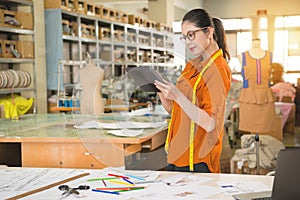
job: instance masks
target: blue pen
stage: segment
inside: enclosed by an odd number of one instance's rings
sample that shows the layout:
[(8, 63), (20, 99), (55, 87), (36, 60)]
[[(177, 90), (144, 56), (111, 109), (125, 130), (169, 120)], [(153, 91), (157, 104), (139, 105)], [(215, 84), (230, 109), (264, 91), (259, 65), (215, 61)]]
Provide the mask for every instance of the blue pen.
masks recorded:
[(96, 192), (100, 192), (104, 193), (113, 194), (119, 195), (121, 193), (113, 191), (108, 191), (102, 190), (92, 189), (92, 191)]

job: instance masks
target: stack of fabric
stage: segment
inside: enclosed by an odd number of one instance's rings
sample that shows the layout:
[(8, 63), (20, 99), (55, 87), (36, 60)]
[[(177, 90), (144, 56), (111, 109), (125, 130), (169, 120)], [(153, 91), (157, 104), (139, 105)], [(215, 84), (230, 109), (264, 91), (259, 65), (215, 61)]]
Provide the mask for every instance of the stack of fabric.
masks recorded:
[[(246, 134), (241, 137), (241, 149), (236, 150), (235, 155), (231, 159), (231, 173), (249, 173), (254, 174), (251, 172), (256, 172), (256, 143), (254, 134)], [(259, 167), (264, 170), (264, 174), (274, 170), (276, 165), (277, 155), (278, 151), (285, 148), (284, 144), (280, 141), (273, 137), (268, 135), (259, 135)]]

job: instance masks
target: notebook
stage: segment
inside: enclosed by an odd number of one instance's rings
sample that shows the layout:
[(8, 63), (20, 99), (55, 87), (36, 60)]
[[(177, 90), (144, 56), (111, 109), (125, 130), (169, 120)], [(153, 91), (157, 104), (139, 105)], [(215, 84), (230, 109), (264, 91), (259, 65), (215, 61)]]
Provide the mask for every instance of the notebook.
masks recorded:
[(232, 195), (237, 200), (252, 200), (261, 199), (284, 200), (300, 200), (300, 191), (299, 187), (300, 183), (300, 148), (290, 148), (288, 149), (280, 150), (278, 153), (278, 157), (272, 191), (258, 192), (240, 194)]

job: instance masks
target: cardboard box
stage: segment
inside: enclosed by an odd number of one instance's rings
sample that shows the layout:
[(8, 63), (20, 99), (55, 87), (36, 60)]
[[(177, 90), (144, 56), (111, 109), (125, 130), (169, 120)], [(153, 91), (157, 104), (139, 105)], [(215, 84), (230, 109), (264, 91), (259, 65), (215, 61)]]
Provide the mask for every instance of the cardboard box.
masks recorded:
[(137, 25), (138, 26), (140, 21), (138, 16), (132, 15), (128, 15), (128, 23), (133, 25)]
[(63, 18), (62, 23), (62, 29), (63, 35), (70, 35), (70, 25), (68, 20), (64, 20)]
[(73, 22), (69, 22), (69, 26), (70, 32), (69, 34), (72, 36), (78, 36), (78, 25), (76, 21), (71, 21)]
[(96, 26), (92, 25), (81, 24), (82, 28), (82, 37), (89, 38), (94, 38), (94, 40), (96, 36), (95, 35), (95, 27)]
[(98, 36), (99, 34), (99, 39), (104, 40), (111, 40), (111, 32), (110, 28), (103, 27), (99, 27), (99, 32)]
[(121, 21), (122, 23), (126, 23), (127, 25), (128, 21), (128, 14), (124, 12), (123, 12), (121, 17)]
[(103, 6), (101, 5), (95, 5), (95, 16), (101, 18), (102, 18), (103, 12)]
[(3, 40), (2, 53), (3, 51), (3, 57), (10, 58), (11, 58), (15, 57), (12, 51), (14, 50), (12, 49), (16, 49), (16, 43), (18, 42), (14, 41), (8, 40)]
[(4, 18), (3, 11), (4, 10), (0, 9), (0, 26), (3, 26), (4, 24)]
[(86, 6), (86, 2), (83, 0), (76, 0), (75, 3), (75, 11), (82, 14), (86, 14), (86, 9), (85, 11)]
[[(249, 165), (247, 161), (241, 162), (243, 161), (232, 161), (231, 159), (231, 164), (230, 169), (231, 167), (231, 173), (234, 174), (247, 174), (256, 175), (257, 173), (257, 169), (255, 168), (249, 168)], [(261, 167), (260, 166), (259, 173), (261, 175), (266, 175), (270, 170), (265, 169)]]
[(102, 14), (101, 18), (104, 19), (109, 19), (110, 11), (110, 9), (106, 7), (102, 7)]
[(73, 11), (75, 11), (75, 1), (78, 1), (76, 0), (44, 0), (44, 8), (47, 9), (51, 9), (60, 8), (64, 10)]
[(19, 27), (18, 25), (12, 24), (5, 22), (5, 18), (7, 17), (11, 17), (12, 19), (16, 19), (16, 12), (14, 11), (6, 10), (2, 10), (3, 24), (3, 26), (10, 27)]
[(21, 56), (21, 58), (34, 58), (34, 43), (31, 41), (17, 41), (16, 46), (16, 48), (19, 52)]
[(85, 14), (94, 16), (95, 14), (95, 5), (93, 3), (89, 3), (87, 2), (84, 4)]
[(3, 53), (4, 55), (4, 50), (3, 52), (4, 48), (3, 45), (4, 47), (3, 41), (4, 40), (0, 39), (0, 57), (4, 57)]
[(33, 17), (32, 13), (17, 11), (16, 13), (16, 17), (17, 21), (21, 24), (21, 28), (26, 29), (28, 29), (33, 30), (34, 26), (33, 21)]
[(44, 0), (44, 8), (47, 9), (60, 8), (61, 6), (61, 0)]

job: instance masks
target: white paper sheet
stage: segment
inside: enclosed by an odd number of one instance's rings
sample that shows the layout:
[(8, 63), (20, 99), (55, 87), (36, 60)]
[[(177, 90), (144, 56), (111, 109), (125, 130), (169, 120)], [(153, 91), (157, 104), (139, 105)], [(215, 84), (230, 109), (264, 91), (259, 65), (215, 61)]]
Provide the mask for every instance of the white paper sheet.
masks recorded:
[(142, 135), (144, 130), (142, 129), (131, 130), (127, 129), (122, 129), (120, 130), (110, 130), (106, 132), (108, 133), (116, 136), (125, 137), (136, 137), (140, 135)]
[(111, 123), (97, 122), (96, 120), (92, 120), (79, 125), (74, 127), (78, 129), (87, 129), (92, 128), (101, 129), (140, 129), (155, 128), (159, 128), (163, 127), (167, 125), (167, 122), (163, 121), (164, 122), (136, 122), (128, 121)]

